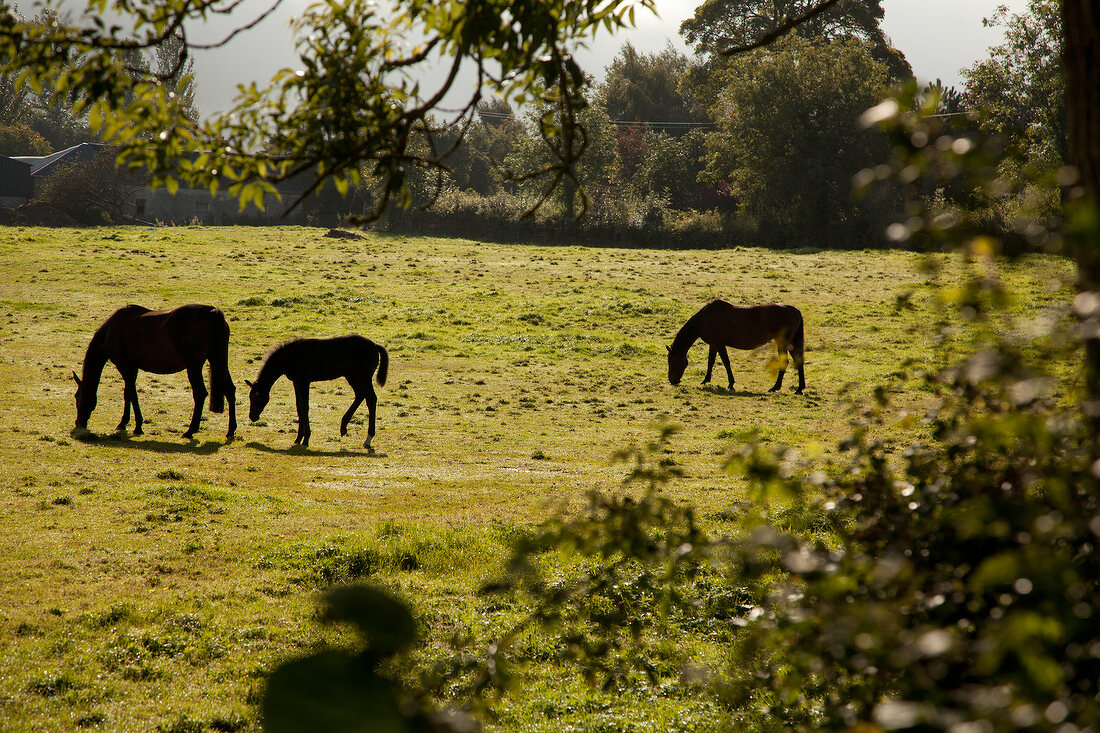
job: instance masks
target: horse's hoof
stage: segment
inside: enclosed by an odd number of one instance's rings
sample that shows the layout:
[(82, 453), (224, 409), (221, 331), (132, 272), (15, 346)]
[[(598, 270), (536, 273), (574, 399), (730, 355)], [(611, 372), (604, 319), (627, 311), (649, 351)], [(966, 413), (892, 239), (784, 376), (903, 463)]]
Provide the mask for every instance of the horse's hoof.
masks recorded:
[(368, 451), (372, 450), (371, 445), (372, 440), (373, 438), (372, 437), (368, 437), (363, 443), (363, 447), (367, 449)]

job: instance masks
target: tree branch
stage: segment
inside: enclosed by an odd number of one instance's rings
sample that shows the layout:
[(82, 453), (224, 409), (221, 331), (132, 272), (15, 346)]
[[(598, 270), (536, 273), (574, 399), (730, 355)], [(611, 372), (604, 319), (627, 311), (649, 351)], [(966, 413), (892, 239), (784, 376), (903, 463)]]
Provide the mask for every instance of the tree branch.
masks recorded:
[(822, 0), (824, 1), (814, 6), (801, 15), (788, 19), (776, 28), (763, 35), (760, 39), (750, 44), (728, 48), (718, 52), (724, 56), (729, 56), (743, 53), (769, 45), (783, 35), (828, 9), (839, 2), (839, 0)]

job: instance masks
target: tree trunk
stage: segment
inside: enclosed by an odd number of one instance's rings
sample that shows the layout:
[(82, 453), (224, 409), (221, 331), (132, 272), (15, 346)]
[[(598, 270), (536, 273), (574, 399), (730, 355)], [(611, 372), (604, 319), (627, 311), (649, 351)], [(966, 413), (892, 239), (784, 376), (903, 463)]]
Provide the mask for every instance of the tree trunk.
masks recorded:
[(1085, 374), (1087, 395), (1084, 410), (1091, 420), (1094, 438), (1100, 436), (1100, 207), (1100, 65), (1100, 4), (1095, 0), (1064, 0), (1062, 7), (1065, 41), (1064, 62), (1068, 163), (1078, 172), (1074, 200), (1069, 202), (1069, 224), (1066, 229), (1067, 240), (1076, 259), (1079, 273), (1079, 287), (1084, 296), (1078, 299), (1078, 312), (1083, 321), (1086, 355)]

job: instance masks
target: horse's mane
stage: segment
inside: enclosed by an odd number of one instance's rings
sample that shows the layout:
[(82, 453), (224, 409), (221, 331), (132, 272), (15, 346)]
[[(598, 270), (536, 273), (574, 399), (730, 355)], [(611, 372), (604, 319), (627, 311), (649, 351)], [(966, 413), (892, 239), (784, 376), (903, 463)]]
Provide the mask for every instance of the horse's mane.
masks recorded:
[(261, 365), (257, 378), (258, 380), (268, 367), (272, 357), (282, 350), (290, 344), (298, 340), (294, 338), (290, 338), (276, 343), (269, 348), (261, 360)]
[(276, 343), (268, 349), (263, 358), (261, 364), (266, 363), (275, 352), (279, 351), (289, 344), (297, 340), (298, 339), (290, 338)]
[(704, 312), (712, 305), (709, 303), (702, 308), (690, 317), (680, 329), (675, 336), (671, 346), (672, 352), (686, 352), (697, 339), (699, 330), (698, 323), (702, 317)]

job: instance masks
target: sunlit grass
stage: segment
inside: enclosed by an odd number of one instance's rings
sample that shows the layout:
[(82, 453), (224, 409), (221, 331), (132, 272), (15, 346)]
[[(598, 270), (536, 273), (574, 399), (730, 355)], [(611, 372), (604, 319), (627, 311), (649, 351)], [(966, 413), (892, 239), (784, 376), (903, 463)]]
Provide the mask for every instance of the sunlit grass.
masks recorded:
[[(280, 660), (341, 636), (314, 621), (316, 594), (330, 583), (380, 581), (414, 602), (434, 644), (459, 628), (487, 636), (517, 619), (523, 609), (492, 606), (474, 593), (505, 557), (508, 537), (593, 490), (620, 491), (625, 469), (609, 460), (618, 448), (650, 440), (660, 419), (681, 426), (666, 455), (685, 472), (667, 492), (698, 507), (703, 520), (715, 529), (753, 497), (741, 480), (722, 471), (725, 456), (746, 439), (827, 456), (848, 433), (852, 404), (886, 383), (898, 408), (919, 413), (931, 400), (907, 362), (930, 368), (938, 318), (914, 254), (891, 252), (658, 251), (487, 245), (466, 241), (374, 236), (334, 241), (309, 228), (195, 228), (0, 229), (0, 492), (0, 582), (5, 591), (0, 610), (0, 730), (69, 730), (254, 729), (264, 676)], [(164, 308), (188, 302), (214, 303), (226, 312), (232, 331), (230, 365), (238, 390), (239, 438), (225, 443), (225, 415), (206, 414), (196, 442), (182, 440), (191, 400), (185, 375), (139, 375), (146, 436), (111, 435), (122, 409), (121, 380), (107, 367), (88, 436), (73, 436), (73, 377), (92, 332), (115, 308), (128, 303)], [(292, 449), (296, 420), (290, 383), (278, 382), (260, 424), (247, 422), (246, 386), (270, 346), (290, 337), (365, 334), (391, 350), (390, 381), (380, 391), (376, 454), (363, 451), (365, 407), (341, 440), (337, 427), (352, 394), (342, 381), (314, 385), (310, 449)], [(745, 304), (784, 301), (800, 307), (806, 320), (807, 394), (768, 393), (770, 349), (732, 353), (736, 390), (701, 385), (707, 352), (697, 344), (682, 386), (668, 385), (664, 347), (688, 317), (714, 296)], [(558, 730), (571, 726), (665, 730), (701, 724), (716, 714), (675, 683), (682, 658), (669, 652), (667, 685), (603, 697), (561, 666), (533, 663), (524, 696), (499, 704), (501, 730)], [(1071, 268), (1052, 258), (1024, 263), (1007, 271), (1023, 315), (1039, 311)], [(881, 439), (899, 446), (920, 434), (920, 424), (885, 428)], [(527, 640), (533, 658), (542, 642)]]

